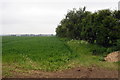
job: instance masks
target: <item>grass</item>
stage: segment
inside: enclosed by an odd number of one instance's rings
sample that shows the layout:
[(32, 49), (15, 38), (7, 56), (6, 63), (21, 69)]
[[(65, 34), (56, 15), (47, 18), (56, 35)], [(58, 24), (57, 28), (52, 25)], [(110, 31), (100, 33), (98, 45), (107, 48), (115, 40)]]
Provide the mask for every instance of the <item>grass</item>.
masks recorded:
[[(101, 61), (103, 58), (104, 54), (96, 55), (91, 55), (94, 53), (92, 52), (95, 48), (97, 50), (104, 51), (106, 48), (96, 45), (87, 43), (88, 42), (77, 40), (72, 40), (64, 39), (56, 37), (30, 37), (22, 36), (24, 37), (8, 36), (4, 36), (2, 39), (2, 46), (3, 52), (2, 52), (3, 70), (3, 75), (6, 76), (10, 76), (12, 75), (11, 71), (18, 71), (23, 72), (26, 70), (35, 70), (52, 71), (61, 70), (70, 68), (78, 66), (82, 66), (89, 67), (93, 65), (97, 65), (95, 66), (111, 69), (117, 69), (117, 64), (119, 63), (110, 63)], [(16, 70), (16, 68), (18, 69), (22, 69), (20, 70)]]
[(71, 60), (77, 55), (71, 51), (73, 50), (70, 50), (70, 49), (65, 43), (61, 41), (56, 37), (22, 37), (6, 36), (8, 37), (3, 37), (3, 64), (7, 64), (14, 65), (27, 69), (34, 69), (39, 70), (52, 71), (57, 70), (61, 67), (66, 63)]
[[(105, 50), (107, 50), (107, 48), (93, 44), (89, 44), (88, 42), (77, 40), (70, 40), (72, 41), (68, 41), (67, 43), (72, 50), (76, 52), (78, 56), (75, 61), (77, 61), (79, 66), (88, 66), (89, 67), (95, 65), (99, 67), (110, 69), (114, 69), (112, 70), (118, 69), (118, 63), (112, 63), (103, 61), (104, 57), (104, 56), (108, 55), (105, 53)], [(97, 50), (97, 52), (98, 52), (100, 53), (95, 53), (97, 54), (93, 55), (93, 50)]]

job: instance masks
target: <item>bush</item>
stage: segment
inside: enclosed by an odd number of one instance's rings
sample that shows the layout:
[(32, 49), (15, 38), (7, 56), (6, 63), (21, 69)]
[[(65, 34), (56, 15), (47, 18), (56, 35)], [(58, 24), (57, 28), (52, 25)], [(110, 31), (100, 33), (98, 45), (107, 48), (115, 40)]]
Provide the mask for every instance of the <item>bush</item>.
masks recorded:
[(110, 53), (114, 51), (114, 48), (107, 48), (106, 53)]
[(113, 44), (115, 45), (114, 48), (115, 51), (120, 51), (120, 39), (119, 39)]
[(93, 55), (104, 55), (102, 54), (106, 53), (106, 48), (102, 47), (97, 47), (93, 49), (92, 52)]
[(120, 39), (118, 39), (116, 43), (116, 50), (120, 50)]
[[(94, 43), (94, 42), (99, 45), (106, 47), (111, 47), (109, 46), (113, 45), (114, 41), (117, 41), (115, 40), (120, 39), (120, 33), (119, 35), (120, 30), (119, 21), (118, 23), (120, 11), (112, 11), (108, 9), (100, 10), (96, 12), (93, 13), (88, 11), (85, 11), (85, 7), (83, 8), (78, 9), (80, 10), (75, 9), (68, 11), (68, 12), (65, 16), (65, 18), (63, 18), (58, 26), (57, 25), (56, 31), (56, 35), (59, 37), (64, 37), (77, 40), (84, 40), (89, 42), (90, 43)], [(120, 49), (120, 43), (118, 46), (117, 44), (117, 49)]]

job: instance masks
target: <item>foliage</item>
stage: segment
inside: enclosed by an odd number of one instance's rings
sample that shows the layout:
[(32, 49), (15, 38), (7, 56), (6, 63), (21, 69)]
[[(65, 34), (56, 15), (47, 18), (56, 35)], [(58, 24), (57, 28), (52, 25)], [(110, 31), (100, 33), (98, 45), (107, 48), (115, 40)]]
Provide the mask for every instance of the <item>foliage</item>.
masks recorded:
[(59, 37), (65, 37), (73, 39), (85, 40), (89, 42), (90, 43), (94, 43), (104, 46), (108, 47), (109, 46), (113, 46), (116, 42), (119, 38), (120, 40), (120, 11), (112, 11), (108, 9), (103, 10), (99, 10), (99, 11), (93, 13), (88, 11), (85, 11), (86, 8), (84, 6), (83, 10), (81, 7), (79, 10), (74, 9), (69, 11), (64, 19), (62, 19), (62, 20), (56, 29), (56, 33), (58, 34), (55, 34)]
[(115, 48), (117, 52), (118, 49), (120, 52), (120, 39), (118, 39), (115, 44)]

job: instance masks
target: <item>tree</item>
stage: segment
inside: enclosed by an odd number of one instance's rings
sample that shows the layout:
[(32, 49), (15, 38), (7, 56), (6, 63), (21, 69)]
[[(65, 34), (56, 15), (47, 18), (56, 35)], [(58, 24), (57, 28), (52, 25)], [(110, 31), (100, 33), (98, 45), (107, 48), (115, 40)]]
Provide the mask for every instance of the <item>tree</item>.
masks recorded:
[(108, 46), (113, 45), (119, 38), (120, 40), (120, 11), (113, 11), (113, 12), (110, 10), (109, 9), (101, 10), (98, 11), (93, 13), (88, 11), (85, 11), (86, 8), (84, 6), (83, 10), (81, 7), (79, 10), (73, 9), (74, 10), (69, 10), (65, 18), (61, 21), (56, 30), (57, 36), (61, 37), (65, 37), (73, 39), (77, 39), (84, 40), (88, 41), (90, 43), (94, 43), (104, 46)]

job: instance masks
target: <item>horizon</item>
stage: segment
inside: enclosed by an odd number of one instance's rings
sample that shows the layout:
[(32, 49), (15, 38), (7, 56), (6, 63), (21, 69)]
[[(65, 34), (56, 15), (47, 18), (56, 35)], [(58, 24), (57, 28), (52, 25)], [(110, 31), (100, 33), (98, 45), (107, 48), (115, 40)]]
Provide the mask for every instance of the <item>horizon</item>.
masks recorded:
[(20, 34), (16, 33), (18, 34), (0, 34), (0, 35), (4, 36), (5, 35), (57, 35), (55, 34), (42, 34), (40, 33), (36, 34), (32, 33), (28, 33), (24, 34), (25, 33)]

